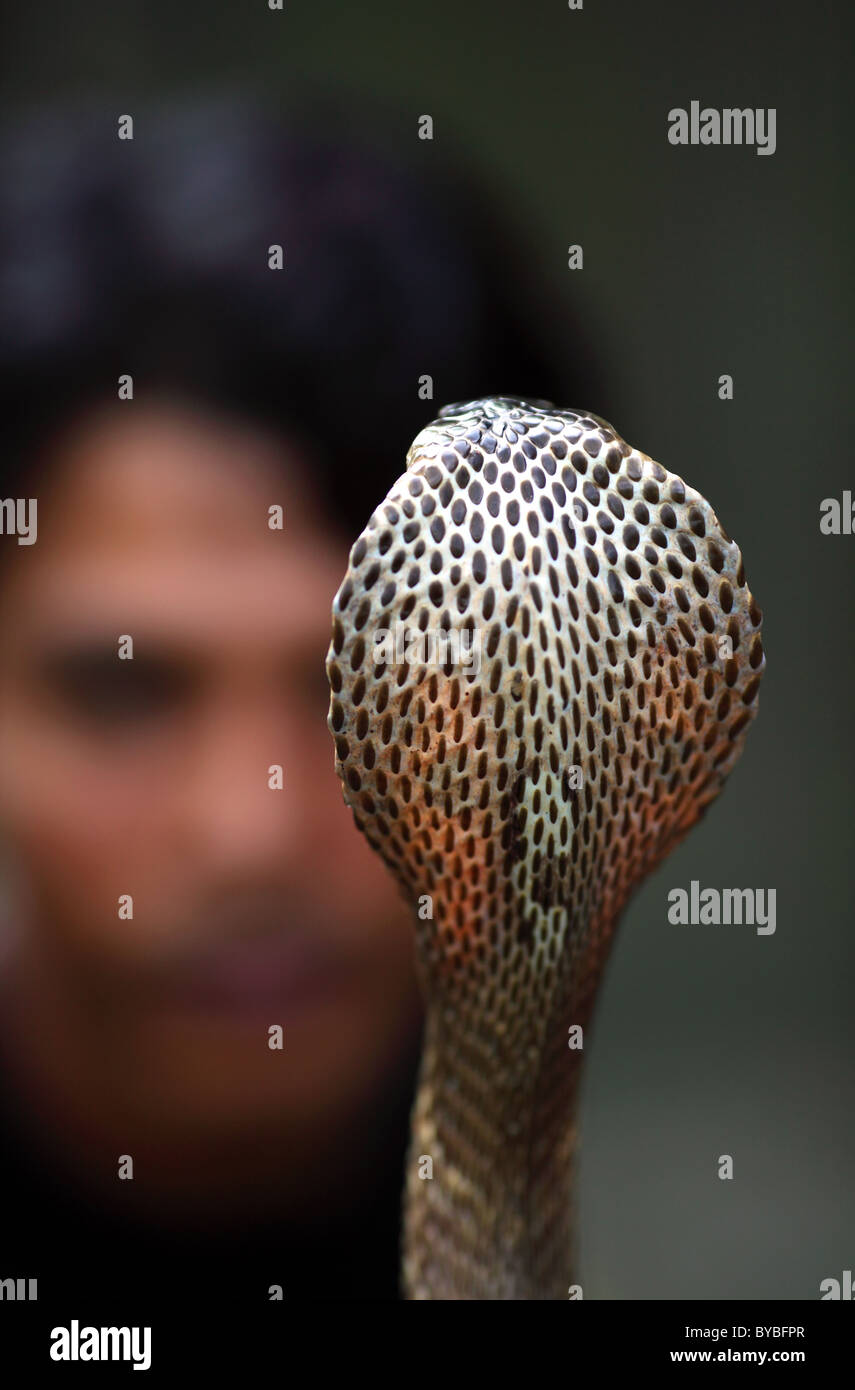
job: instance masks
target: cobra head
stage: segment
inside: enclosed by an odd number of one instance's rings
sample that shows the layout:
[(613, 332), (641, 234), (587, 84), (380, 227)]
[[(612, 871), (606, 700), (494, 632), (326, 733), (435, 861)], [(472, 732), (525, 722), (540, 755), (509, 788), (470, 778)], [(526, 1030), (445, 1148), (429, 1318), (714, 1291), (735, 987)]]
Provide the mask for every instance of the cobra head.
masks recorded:
[(740, 553), (703, 497), (592, 415), (504, 396), (448, 406), (413, 440), (403, 472), (357, 539), (333, 609), (333, 637), (327, 660), (336, 768), (355, 821), (412, 901), (426, 1010), (425, 1045), (408, 1168), (404, 1276), (410, 1297), (565, 1297), (570, 1274), (570, 1189), (580, 1051), (567, 1047), (571, 1029), (583, 1038), (617, 919), (630, 894), (684, 836), (720, 791), (742, 748), (764, 667), (759, 611), (747, 587)]

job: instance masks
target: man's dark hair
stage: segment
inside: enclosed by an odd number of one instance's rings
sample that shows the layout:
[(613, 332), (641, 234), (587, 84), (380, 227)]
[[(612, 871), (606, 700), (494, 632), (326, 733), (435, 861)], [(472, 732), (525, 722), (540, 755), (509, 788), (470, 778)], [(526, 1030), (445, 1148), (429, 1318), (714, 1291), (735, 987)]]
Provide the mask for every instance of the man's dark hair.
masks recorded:
[[(588, 344), (566, 311), (557, 317), (522, 255), (466, 175), (435, 177), (429, 171), (431, 151), (414, 138), (407, 159), (318, 115), (309, 129), (296, 130), (242, 102), (188, 103), (139, 122), (133, 141), (118, 140), (112, 117), (42, 113), (8, 132), (0, 153), (5, 210), (0, 217), (0, 413), (3, 435), (1, 495), (26, 495), (28, 470), (41, 444), (86, 406), (116, 399), (119, 374), (132, 374), (137, 402), (164, 391), (285, 431), (305, 447), (322, 494), (354, 535), (401, 470), (410, 439), (446, 402), (491, 394), (531, 395), (595, 410), (601, 398)], [(284, 247), (284, 270), (268, 268), (268, 246)], [(435, 400), (419, 399), (419, 377), (433, 377)]]

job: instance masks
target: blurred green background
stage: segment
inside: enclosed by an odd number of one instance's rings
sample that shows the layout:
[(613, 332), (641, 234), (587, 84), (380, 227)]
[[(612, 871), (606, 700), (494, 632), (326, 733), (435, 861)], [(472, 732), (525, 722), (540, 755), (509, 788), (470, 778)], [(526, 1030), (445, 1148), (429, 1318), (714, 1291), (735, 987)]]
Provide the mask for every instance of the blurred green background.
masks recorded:
[[(607, 974), (588, 1062), (582, 1119), (581, 1278), (586, 1298), (818, 1298), (820, 1282), (855, 1263), (855, 1026), (851, 1004), (855, 959), (849, 886), (853, 654), (848, 631), (855, 537), (821, 537), (819, 502), (855, 485), (848, 428), (851, 185), (845, 137), (849, 31), (844, 3), (620, 3), (590, 0), (576, 13), (561, 0), (501, 6), (478, 0), (343, 3), (224, 4), (219, 0), (104, 2), (70, 9), (48, 2), (9, 16), (4, 62), (6, 115), (40, 101), (113, 93), (118, 111), (139, 112), (174, 93), (246, 85), (297, 109), (307, 92), (333, 90), (345, 108), (381, 101), (396, 136), (412, 139), (413, 164), (467, 163), (517, 223), (530, 257), (560, 302), (574, 305), (609, 385), (603, 399), (558, 402), (603, 414), (628, 439), (705, 493), (744, 552), (749, 582), (764, 612), (768, 667), (747, 751), (718, 804), (628, 908)], [(667, 111), (695, 100), (714, 107), (776, 107), (777, 151), (762, 157), (747, 148), (674, 148), (667, 142)], [(667, 891), (697, 878), (703, 886), (776, 888), (777, 932), (764, 938), (745, 927), (673, 927), (666, 922)], [(417, 117), (426, 112), (436, 121), (433, 143), (417, 140)], [(584, 271), (567, 270), (568, 244), (584, 247)], [(734, 1181), (717, 1179), (719, 1154), (734, 1156)], [(734, 400), (717, 399), (721, 373), (734, 377)], [(430, 364), (442, 404), (442, 364)]]

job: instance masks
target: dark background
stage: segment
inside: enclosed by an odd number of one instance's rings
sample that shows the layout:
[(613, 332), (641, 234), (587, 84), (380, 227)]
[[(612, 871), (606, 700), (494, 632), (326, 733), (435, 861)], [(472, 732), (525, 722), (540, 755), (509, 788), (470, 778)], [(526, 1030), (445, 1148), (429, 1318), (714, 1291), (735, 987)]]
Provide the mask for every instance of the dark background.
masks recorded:
[[(261, 0), (227, 6), (219, 0), (17, 6), (6, 15), (5, 119), (32, 104), (84, 99), (110, 116), (131, 112), (143, 139), (146, 112), (175, 97), (227, 87), (261, 92), (296, 118), (309, 93), (333, 91), (343, 111), (383, 106), (391, 135), (411, 142), (413, 167), (468, 164), (518, 225), (533, 266), (577, 314), (607, 383), (603, 399), (557, 402), (594, 411), (708, 497), (745, 556), (749, 582), (764, 612), (768, 667), (745, 756), (710, 814), (630, 905), (604, 985), (588, 1064), (582, 1120), (581, 1278), (586, 1298), (818, 1298), (820, 1280), (839, 1275), (855, 1261), (855, 1138), (852, 988), (855, 959), (849, 886), (852, 647), (849, 633), (853, 537), (821, 537), (819, 503), (855, 484), (847, 412), (851, 192), (846, 121), (851, 47), (845, 4), (587, 2), (580, 13), (558, 0), (502, 5), (479, 0), (286, 2), (281, 14)], [(667, 141), (667, 111), (697, 99), (702, 105), (777, 108), (777, 151), (761, 157), (751, 148), (673, 147)], [(667, 891), (696, 877), (703, 886), (777, 889), (777, 932), (760, 938), (748, 927), (673, 927), (666, 922)], [(425, 112), (436, 121), (433, 143), (417, 140), (417, 120)], [(719, 402), (716, 381), (725, 371), (734, 377), (734, 401)], [(584, 246), (584, 271), (566, 269), (569, 243)], [(735, 1181), (718, 1181), (718, 1155), (734, 1156)], [(424, 363), (436, 378), (437, 407), (443, 403), (441, 363)]]

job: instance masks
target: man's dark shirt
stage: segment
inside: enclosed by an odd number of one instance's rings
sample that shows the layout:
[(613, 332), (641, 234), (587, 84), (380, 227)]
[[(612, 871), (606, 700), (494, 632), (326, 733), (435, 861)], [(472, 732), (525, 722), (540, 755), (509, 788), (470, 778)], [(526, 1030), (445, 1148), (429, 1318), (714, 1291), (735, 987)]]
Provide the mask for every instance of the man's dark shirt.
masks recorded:
[[(28, 1132), (18, 1099), (5, 1078), (0, 1074), (0, 1280), (37, 1278), (39, 1304), (63, 1322), (74, 1316), (98, 1324), (109, 1318), (139, 1323), (198, 1305), (209, 1319), (217, 1311), (244, 1316), (283, 1305), (271, 1303), (270, 1285), (282, 1285), (284, 1303), (398, 1299), (400, 1219), (409, 1114), (415, 1082), (415, 1066), (409, 1060), (380, 1114), (366, 1117), (366, 1128), (375, 1125), (376, 1159), (371, 1165), (371, 1180), (355, 1183), (342, 1216), (340, 1200), (334, 1218), (319, 1221), (307, 1230), (271, 1217), (238, 1230), (164, 1230), (134, 1214), (134, 1180), (120, 1184), (127, 1192), (127, 1214), (108, 1213), (72, 1187)], [(0, 1302), (0, 1331), (14, 1309)], [(350, 1155), (341, 1153), (342, 1180), (346, 1185)]]

